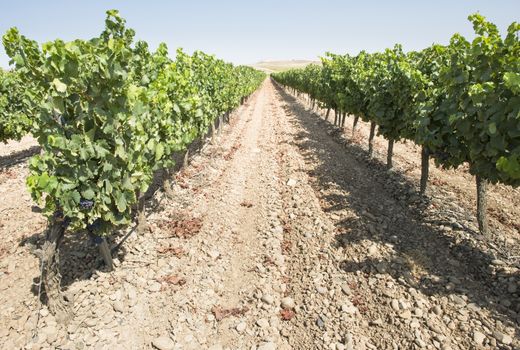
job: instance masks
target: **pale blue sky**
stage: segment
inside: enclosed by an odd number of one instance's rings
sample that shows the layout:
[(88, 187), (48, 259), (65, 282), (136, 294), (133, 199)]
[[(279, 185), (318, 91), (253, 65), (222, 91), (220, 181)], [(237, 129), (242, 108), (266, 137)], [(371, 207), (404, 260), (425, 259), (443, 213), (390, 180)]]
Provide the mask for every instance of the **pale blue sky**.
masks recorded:
[[(371, 51), (384, 49), (399, 41), (407, 50), (424, 48), (434, 42), (446, 43), (455, 31), (471, 38), (472, 28), (466, 18), (471, 13), (479, 11), (503, 30), (513, 21), (520, 21), (520, 0), (499, 0), (489, 1), (475, 0), (385, 1), (363, 0), (359, 1), (305, 0), (208, 1), (196, 0), (182, 1), (92, 0), (88, 1), (68, 0), (13, 0), (0, 2), (0, 31), (2, 35), (9, 27), (17, 26), (24, 35), (40, 42), (61, 38), (67, 40), (97, 36), (102, 31), (106, 9), (118, 8), (129, 26), (136, 30), (137, 38), (146, 40), (155, 48), (159, 42), (167, 43), (172, 54), (177, 46), (183, 47), (189, 52), (199, 49), (235, 63), (252, 63), (262, 60), (289, 59), (314, 59), (326, 51), (341, 53), (356, 53), (362, 49)], [(0, 66), (6, 67), (8, 60), (0, 44)]]

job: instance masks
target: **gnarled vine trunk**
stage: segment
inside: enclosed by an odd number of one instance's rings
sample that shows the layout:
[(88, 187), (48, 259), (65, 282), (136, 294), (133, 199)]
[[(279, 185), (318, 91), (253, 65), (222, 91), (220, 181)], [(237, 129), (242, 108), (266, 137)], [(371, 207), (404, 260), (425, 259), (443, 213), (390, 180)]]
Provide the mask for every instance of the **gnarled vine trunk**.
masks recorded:
[(395, 140), (391, 139), (388, 141), (387, 158), (387, 169), (391, 169), (393, 166), (393, 153), (394, 141)]
[(420, 189), (420, 193), (423, 194), (426, 192), (429, 174), (429, 151), (427, 147), (423, 146), (421, 152), (421, 170)]
[(487, 216), (487, 188), (488, 184), (486, 180), (477, 175), (476, 177), (477, 193), (477, 220), (480, 233), (484, 235), (489, 235), (489, 230)]
[(173, 199), (175, 194), (172, 187), (172, 181), (174, 181), (174, 178), (173, 173), (171, 169), (165, 169), (165, 172), (163, 182), (163, 188), (167, 197), (171, 199)]
[(223, 115), (219, 115), (218, 120), (218, 136), (220, 137), (222, 134), (223, 124), (224, 116)]
[(373, 156), (373, 142), (375, 134), (375, 129), (376, 125), (375, 122), (371, 122), (370, 126), (370, 130), (368, 148), (368, 156), (371, 157)]
[(93, 241), (94, 243), (98, 248), (99, 252), (104, 262), (106, 267), (109, 271), (113, 271), (113, 264), (112, 253), (107, 241), (105, 237), (97, 236), (92, 232), (90, 233), (93, 237)]
[(187, 148), (184, 156), (183, 163), (183, 168), (186, 168), (189, 164), (189, 148)]
[(216, 132), (215, 125), (216, 121), (214, 119), (211, 123), (211, 144), (214, 144), (215, 140)]
[(63, 324), (68, 322), (71, 318), (72, 313), (71, 302), (65, 296), (61, 289), (61, 278), (59, 256), (59, 247), (65, 232), (66, 226), (63, 217), (56, 215), (51, 220), (46, 235), (46, 240), (42, 248), (41, 258), (42, 260), (42, 281), (47, 298), (47, 305), (49, 310), (55, 317), (58, 322)]
[(359, 119), (359, 116), (356, 115), (354, 118), (353, 122), (352, 131), (352, 136), (356, 135), (355, 134), (356, 127), (358, 123)]
[(138, 209), (137, 222), (137, 232), (141, 234), (145, 232), (149, 227), (147, 221), (145, 211), (145, 199), (144, 195), (139, 197), (137, 211)]

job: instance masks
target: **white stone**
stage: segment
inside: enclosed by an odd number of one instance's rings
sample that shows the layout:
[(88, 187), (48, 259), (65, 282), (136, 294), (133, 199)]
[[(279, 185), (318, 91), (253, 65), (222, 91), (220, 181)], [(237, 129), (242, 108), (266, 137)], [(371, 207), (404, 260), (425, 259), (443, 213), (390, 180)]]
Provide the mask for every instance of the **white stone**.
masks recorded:
[(256, 324), (261, 328), (267, 328), (269, 327), (269, 323), (267, 319), (263, 318), (258, 320), (257, 320)]
[(372, 256), (376, 255), (379, 251), (378, 247), (375, 245), (373, 245), (369, 247), (368, 252), (369, 255)]
[(276, 350), (276, 345), (272, 342), (266, 342), (261, 344), (260, 344), (257, 349), (258, 350)]
[(295, 303), (293, 299), (289, 297), (286, 297), (281, 300), (281, 305), (283, 309), (292, 309), (295, 307)]
[(156, 348), (160, 350), (173, 350), (175, 346), (174, 342), (168, 337), (164, 336), (163, 336), (156, 338), (152, 341), (152, 345)]
[(290, 187), (294, 187), (297, 183), (298, 182), (294, 179), (289, 179), (286, 184), (286, 185)]
[(503, 344), (508, 345), (512, 343), (512, 339), (509, 335), (496, 331), (492, 333), (495, 338), (496, 339)]
[(246, 330), (247, 326), (246, 322), (240, 322), (236, 327), (237, 332), (240, 333), (244, 332)]
[(485, 334), (482, 333), (478, 331), (474, 331), (473, 335), (473, 339), (476, 344), (481, 345), (482, 345), (486, 337)]
[(274, 300), (273, 296), (272, 296), (268, 294), (264, 294), (261, 299), (263, 302), (270, 305), (273, 304)]

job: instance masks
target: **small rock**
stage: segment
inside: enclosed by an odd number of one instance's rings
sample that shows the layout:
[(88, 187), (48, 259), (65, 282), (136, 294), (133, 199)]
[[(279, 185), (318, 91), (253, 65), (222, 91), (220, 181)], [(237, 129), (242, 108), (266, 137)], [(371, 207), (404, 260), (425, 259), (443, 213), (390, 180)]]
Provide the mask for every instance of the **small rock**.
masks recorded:
[(46, 334), (42, 333), (39, 333), (36, 338), (35, 341), (36, 343), (41, 344), (45, 343), (47, 339), (47, 338)]
[(113, 293), (109, 296), (110, 300), (113, 301), (120, 300), (121, 298), (121, 290), (119, 290)]
[(510, 300), (506, 299), (502, 299), (501, 301), (500, 299), (500, 304), (507, 308), (509, 308), (511, 305), (512, 304)]
[(45, 317), (49, 315), (49, 311), (45, 308), (42, 308), (40, 311), (40, 315), (43, 317)]
[(486, 337), (484, 334), (478, 331), (474, 331), (473, 335), (473, 339), (476, 344), (478, 345), (482, 345)]
[(350, 314), (354, 314), (358, 311), (357, 307), (356, 307), (352, 305), (344, 304), (341, 306), (341, 310), (345, 313)]
[(160, 350), (173, 350), (175, 346), (174, 342), (168, 337), (164, 336), (163, 336), (156, 338), (152, 341), (152, 345), (156, 348)]
[(427, 345), (422, 339), (418, 338), (417, 337), (414, 341), (415, 344), (420, 348), (425, 348)]
[(262, 318), (258, 320), (257, 320), (256, 324), (258, 325), (256, 326), (260, 326), (259, 327), (264, 329), (269, 327), (269, 323), (267, 319), (263, 318)]
[(434, 283), (440, 283), (442, 281), (441, 277), (440, 277), (436, 275), (432, 275), (431, 277), (431, 281)]
[(326, 288), (322, 286), (318, 286), (316, 289), (319, 294), (323, 294), (327, 293), (327, 289)]
[(264, 294), (261, 299), (264, 303), (271, 305), (274, 303), (274, 299), (272, 295), (266, 294)]
[(294, 309), (295, 305), (295, 303), (293, 299), (289, 297), (286, 297), (281, 300), (281, 307), (284, 309)]
[(257, 350), (276, 350), (276, 345), (272, 342), (267, 342), (260, 344), (257, 348)]
[(379, 251), (378, 247), (376, 246), (378, 245), (373, 245), (369, 247), (368, 252), (369, 255), (372, 256), (376, 255)]
[(290, 187), (294, 187), (297, 183), (298, 182), (294, 179), (289, 179), (286, 184), (286, 185)]
[(415, 308), (414, 311), (414, 316), (418, 318), (422, 318), (423, 317), (423, 313), (422, 309), (418, 308)]
[(345, 350), (346, 348), (344, 344), (338, 342), (338, 343), (335, 344), (335, 349), (338, 350)]
[(442, 313), (443, 312), (441, 307), (439, 305), (435, 305), (437, 306), (434, 306), (432, 310), (435, 314), (440, 316)]
[(237, 324), (236, 329), (238, 333), (241, 333), (245, 331), (247, 327), (247, 326), (246, 322), (239, 322), (241, 323)]
[(386, 263), (381, 262), (381, 263), (376, 264), (375, 267), (378, 273), (383, 274), (387, 272), (387, 267)]
[(348, 284), (347, 283), (343, 283), (341, 286), (342, 292), (347, 295), (350, 295), (351, 294), (351, 290)]
[(394, 299), (391, 302), (391, 306), (394, 311), (398, 311), (400, 310), (399, 305), (399, 304), (398, 300)]
[(57, 331), (56, 327), (52, 326), (47, 326), (43, 328), (41, 332), (46, 335), (47, 340), (46, 338), (47, 343), (52, 344), (57, 338)]
[(506, 264), (501, 260), (497, 259), (493, 259), (491, 263), (496, 266), (501, 266)]
[(208, 256), (212, 258), (214, 260), (218, 258), (220, 256), (220, 252), (216, 250), (212, 250), (208, 252)]
[(161, 289), (161, 284), (157, 282), (155, 282), (151, 284), (148, 288), (149, 291), (152, 292), (159, 292)]
[(452, 301), (456, 304), (460, 306), (464, 306), (466, 305), (466, 301), (460, 297), (456, 295), (452, 295), (451, 298)]
[(403, 312), (399, 314), (399, 317), (405, 319), (410, 319), (412, 315), (410, 310), (404, 310)]
[(449, 276), (451, 277), (448, 277), (448, 280), (452, 283), (456, 285), (460, 285), (462, 282), (457, 278), (453, 276)]
[(383, 324), (383, 321), (379, 318), (374, 320), (373, 320), (369, 322), (369, 325), (374, 326), (379, 326)]
[(497, 331), (493, 332), (493, 333), (494, 338), (503, 344), (508, 345), (512, 343), (512, 337), (508, 335)]
[(112, 305), (114, 310), (117, 312), (123, 313), (124, 311), (124, 306), (122, 302), (120, 301), (115, 301)]
[(84, 322), (85, 325), (89, 327), (93, 327), (97, 325), (97, 323), (96, 319), (92, 318), (87, 318)]

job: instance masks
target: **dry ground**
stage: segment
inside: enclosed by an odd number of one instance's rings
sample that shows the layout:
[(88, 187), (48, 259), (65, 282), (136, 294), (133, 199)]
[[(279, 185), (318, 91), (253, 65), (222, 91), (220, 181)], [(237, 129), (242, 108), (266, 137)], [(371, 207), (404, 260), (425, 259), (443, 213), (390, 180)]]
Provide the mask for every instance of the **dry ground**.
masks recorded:
[(520, 316), (519, 291), (519, 232), (520, 202), (518, 191), (504, 186), (493, 187), (490, 195), (492, 238), (481, 237), (475, 232), (473, 179), (463, 170), (451, 171), (433, 169), (428, 198), (417, 195), (419, 153), (412, 144), (396, 144), (395, 171), (386, 171), (382, 163), (385, 143), (378, 138), (376, 159), (365, 158), (367, 126), (363, 124), (354, 138), (323, 120), (323, 111), (310, 111), (306, 103), (268, 81), (245, 104), (232, 114), (231, 122), (213, 144), (207, 143), (176, 176), (172, 199), (159, 188), (147, 204), (150, 229), (138, 234), (131, 229), (115, 234), (112, 245), (130, 233), (116, 257), (116, 270), (105, 272), (95, 249), (82, 233), (68, 235), (61, 256), (64, 289), (74, 301), (74, 319), (67, 325), (59, 325), (43, 305), (37, 329), (39, 304), (34, 285), (38, 280), (38, 260), (33, 251), (41, 244), (46, 223), (24, 187), (28, 156), (39, 151), (31, 138), (0, 146), (0, 236), (0, 343), (4, 349), (258, 349), (518, 349)]

